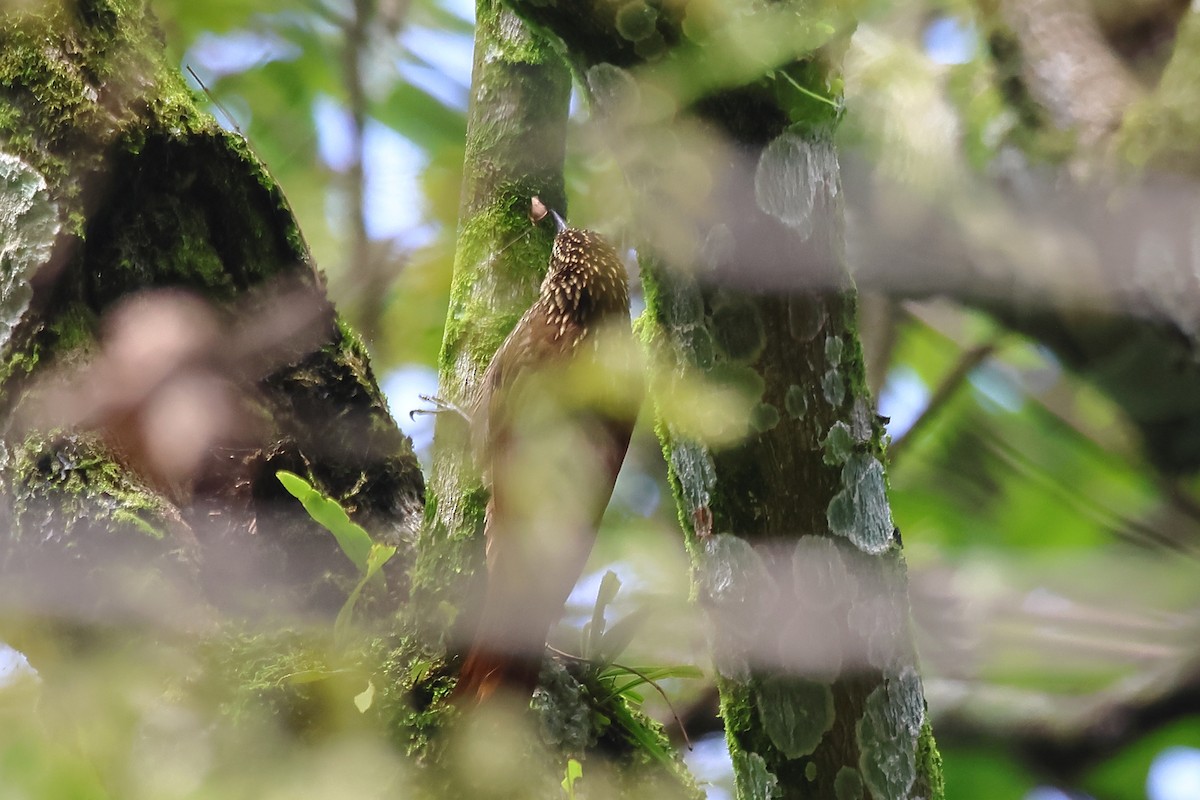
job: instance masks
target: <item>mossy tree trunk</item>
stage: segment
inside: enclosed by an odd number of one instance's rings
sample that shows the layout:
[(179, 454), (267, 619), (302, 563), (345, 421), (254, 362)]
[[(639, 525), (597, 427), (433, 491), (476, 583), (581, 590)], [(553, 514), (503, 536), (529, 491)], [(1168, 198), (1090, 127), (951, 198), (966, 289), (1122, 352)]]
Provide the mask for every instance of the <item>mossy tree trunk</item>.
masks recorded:
[[(391, 420), (361, 342), (338, 319), (283, 195), (241, 137), (224, 131), (195, 105), (175, 66), (168, 63), (153, 21), (141, 0), (84, 0), (78, 3), (8, 4), (0, 17), (0, 337), (0, 404), (5, 418), (0, 447), (0, 547), (3, 601), (37, 613), (76, 614), (106, 623), (160, 616), (177, 628), (230, 611), (235, 617), (336, 613), (355, 577), (350, 563), (277, 483), (275, 470), (292, 469), (341, 502), (373, 533), (409, 548), (422, 511), (423, 480), (409, 442)], [(229, 417), (184, 467), (164, 466), (190, 436), (191, 426), (219, 404)], [(392, 602), (405, 595), (403, 557), (393, 564)], [(174, 417), (211, 386), (222, 403), (200, 402)], [(76, 409), (65, 417), (46, 416), (46, 407)], [(166, 413), (166, 431), (150, 421), (157, 410)], [(185, 354), (170, 350), (173, 335), (187, 344)]]
[[(530, 224), (530, 196), (538, 195), (551, 207), (565, 211), (563, 169), (571, 79), (565, 64), (546, 39), (536, 34), (498, 0), (482, 0), (477, 4), (474, 59), (458, 235), (450, 301), (440, 361), (440, 390), (445, 400), (464, 403), (496, 350), (535, 296), (549, 262), (551, 234)], [(440, 636), (471, 619), (472, 575), (483, 565), (482, 528), (486, 495), (472, 461), (464, 419), (445, 413), (438, 420), (426, 520), (413, 579), (416, 624)]]
[[(565, 4), (517, 3), (522, 15), (559, 36), (602, 110), (654, 95), (660, 85), (689, 87), (691, 105), (669, 122), (681, 138), (688, 125), (707, 133), (684, 176), (706, 170), (685, 192), (631, 175), (631, 182), (653, 196), (642, 199), (644, 284), (647, 302), (646, 340), (669, 364), (657, 390), (661, 410), (678, 402), (676, 375), (700, 374), (712, 390), (741, 398), (748, 408), (748, 431), (735, 445), (716, 446), (690, 435), (664, 412), (658, 428), (694, 564), (699, 600), (711, 613), (722, 710), (741, 797), (940, 797), (940, 765), (926, 716), (910, 633), (905, 568), (886, 499), (882, 435), (867, 388), (856, 324), (856, 297), (844, 267), (838, 159), (830, 137), (839, 117), (837, 57), (848, 22), (834, 9), (778, 4), (725, 18), (719, 10), (685, 20), (652, 4), (578, 10)], [(705, 211), (684, 224), (699, 248), (663, 248), (652, 210), (672, 195)], [(658, 134), (655, 123), (641, 122), (624, 132), (648, 140)]]

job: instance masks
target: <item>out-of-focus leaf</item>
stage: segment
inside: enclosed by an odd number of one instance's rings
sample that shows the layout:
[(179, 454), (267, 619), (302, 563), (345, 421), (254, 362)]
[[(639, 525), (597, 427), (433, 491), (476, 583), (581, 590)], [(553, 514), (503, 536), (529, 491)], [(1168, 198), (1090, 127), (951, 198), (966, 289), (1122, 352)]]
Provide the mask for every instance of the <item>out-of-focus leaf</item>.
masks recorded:
[(1082, 783), (1082, 788), (1089, 790), (1096, 797), (1110, 798), (1114, 800), (1142, 800), (1147, 797), (1148, 783), (1147, 777), (1154, 763), (1168, 748), (1177, 747), (1200, 749), (1200, 720), (1191, 717), (1145, 736), (1095, 768)]
[(435, 0), (418, 0), (411, 6), (409, 23), (422, 25), (451, 33), (457, 33), (461, 35), (472, 35), (474, 27), (472, 20), (465, 19), (446, 8), (444, 4)]
[(1001, 753), (974, 749), (964, 749), (948, 747), (939, 743), (943, 762), (944, 776), (948, 797), (961, 798), (987, 798), (991, 800), (1023, 800), (1037, 784), (1020, 765)]
[(295, 9), (296, 3), (285, 0), (206, 0), (200, 3), (193, 0), (156, 0), (153, 7), (156, 16), (160, 22), (171, 34), (171, 39), (191, 39), (202, 32), (220, 33), (247, 27), (257, 16)]
[(334, 633), (335, 641), (344, 641), (346, 634), (352, 623), (354, 609), (363, 590), (370, 581), (377, 578), (382, 581), (381, 569), (397, 552), (397, 547), (373, 543), (370, 548), (366, 563), (365, 573), (357, 584), (340, 610), (334, 625)]
[(466, 126), (465, 114), (459, 110), (448, 107), (422, 89), (407, 82), (397, 84), (386, 99), (372, 108), (373, 116), (425, 150), (432, 152), (449, 147), (460, 147), (465, 136)]
[(609, 663), (620, 655), (629, 645), (635, 635), (641, 628), (652, 610), (648, 605), (636, 609), (616, 622), (603, 632), (596, 653), (596, 659), (602, 663)]

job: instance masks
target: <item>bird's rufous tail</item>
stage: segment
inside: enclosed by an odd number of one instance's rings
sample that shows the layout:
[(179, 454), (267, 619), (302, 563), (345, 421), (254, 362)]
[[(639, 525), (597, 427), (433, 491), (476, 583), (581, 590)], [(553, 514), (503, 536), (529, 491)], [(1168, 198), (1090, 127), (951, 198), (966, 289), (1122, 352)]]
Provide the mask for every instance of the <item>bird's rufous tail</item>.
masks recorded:
[(482, 704), (498, 692), (507, 693), (526, 701), (531, 697), (536, 686), (540, 668), (540, 660), (527, 656), (486, 650), (475, 643), (467, 654), (451, 697), (455, 702), (476, 705)]

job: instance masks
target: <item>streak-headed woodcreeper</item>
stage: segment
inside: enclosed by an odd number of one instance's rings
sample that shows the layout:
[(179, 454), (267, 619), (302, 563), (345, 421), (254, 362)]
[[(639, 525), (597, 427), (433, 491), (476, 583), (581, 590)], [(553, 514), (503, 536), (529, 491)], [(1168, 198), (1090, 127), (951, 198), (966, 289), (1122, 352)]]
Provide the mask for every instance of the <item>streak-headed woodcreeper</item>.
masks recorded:
[[(528, 698), (535, 687), (547, 636), (584, 566), (628, 447), (641, 396), (641, 381), (633, 354), (626, 270), (616, 250), (596, 233), (566, 227), (559, 215), (550, 212), (558, 226), (548, 270), (538, 296), (491, 359), (469, 410), (473, 451), (491, 495), (485, 512), (486, 588), (477, 630), (467, 650), (454, 696), (461, 702), (479, 703), (501, 690)], [(535, 197), (534, 220), (546, 214)]]

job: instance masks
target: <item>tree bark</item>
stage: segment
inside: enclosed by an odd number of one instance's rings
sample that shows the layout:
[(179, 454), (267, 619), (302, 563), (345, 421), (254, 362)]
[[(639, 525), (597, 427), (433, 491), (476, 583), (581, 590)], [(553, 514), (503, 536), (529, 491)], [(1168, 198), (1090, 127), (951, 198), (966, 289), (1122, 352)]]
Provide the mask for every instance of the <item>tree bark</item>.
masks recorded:
[[(409, 442), (392, 421), (360, 340), (343, 325), (324, 296), (324, 286), (282, 193), (244, 141), (199, 111), (176, 69), (168, 63), (148, 11), (135, 0), (9, 6), (0, 19), (0, 202), (5, 254), (0, 275), (0, 402), (6, 419), (0, 444), (0, 507), (7, 516), (0, 552), (5, 602), (35, 613), (62, 613), (105, 622), (149, 618), (187, 628), (216, 611), (252, 616), (335, 613), (355, 575), (330, 534), (313, 523), (274, 478), (278, 469), (295, 470), (349, 509), (359, 523), (409, 552), (422, 509), (423, 480)], [(215, 419), (219, 408), (225, 421), (197, 446), (187, 445), (197, 419)], [(405, 596), (403, 556), (390, 565), (392, 600)], [(170, 459), (184, 451), (193, 456), (184, 469)]]
[[(458, 236), (450, 302), (440, 359), (440, 390), (444, 399), (464, 404), (498, 346), (534, 298), (549, 261), (552, 236), (529, 222), (530, 196), (540, 195), (549, 206), (566, 211), (562, 176), (570, 84), (568, 69), (546, 40), (532, 32), (506, 7), (490, 0), (477, 5), (475, 49)], [(471, 635), (472, 599), (478, 601), (471, 576), (483, 566), (482, 527), (486, 496), (469, 451), (466, 423), (456, 415), (444, 414), (438, 419), (426, 517), (413, 576), (415, 612), (418, 624), (437, 638), (465, 625), (458, 635)]]
[[(839, 100), (828, 96), (836, 77), (838, 39), (813, 33), (845, 25), (843, 18), (777, 4), (747, 16), (683, 21), (671, 11), (598, 5), (590, 12), (522, 2), (514, 4), (526, 18), (560, 35), (600, 108), (635, 121), (606, 136), (618, 151), (625, 135), (647, 143), (669, 128), (668, 142), (686, 141), (687, 130), (717, 131), (716, 138), (699, 135), (688, 168), (673, 172), (659, 160), (641, 163), (646, 175), (627, 171), (640, 212), (647, 317), (641, 329), (653, 352), (664, 355), (655, 395), (659, 405), (658, 429), (697, 576), (697, 596), (711, 614), (722, 709), (740, 797), (941, 797), (940, 764), (929, 727), (911, 645), (904, 565), (887, 506), (880, 425), (873, 414), (857, 335), (855, 293), (844, 269), (838, 159), (831, 141)], [(695, 435), (671, 411), (683, 390), (697, 393), (682, 401), (702, 407), (718, 396), (734, 397), (744, 425), (740, 436), (719, 443)], [(685, 92), (685, 112), (661, 125), (632, 98), (651, 97), (664, 86)], [(720, 48), (749, 32), (758, 48), (743, 64)], [(687, 188), (663, 184), (662, 175), (695, 174), (696, 168), (708, 171)], [(687, 145), (654, 151), (663, 159)], [(704, 210), (689, 218), (687, 201)], [(724, 78), (707, 72), (719, 63)]]

